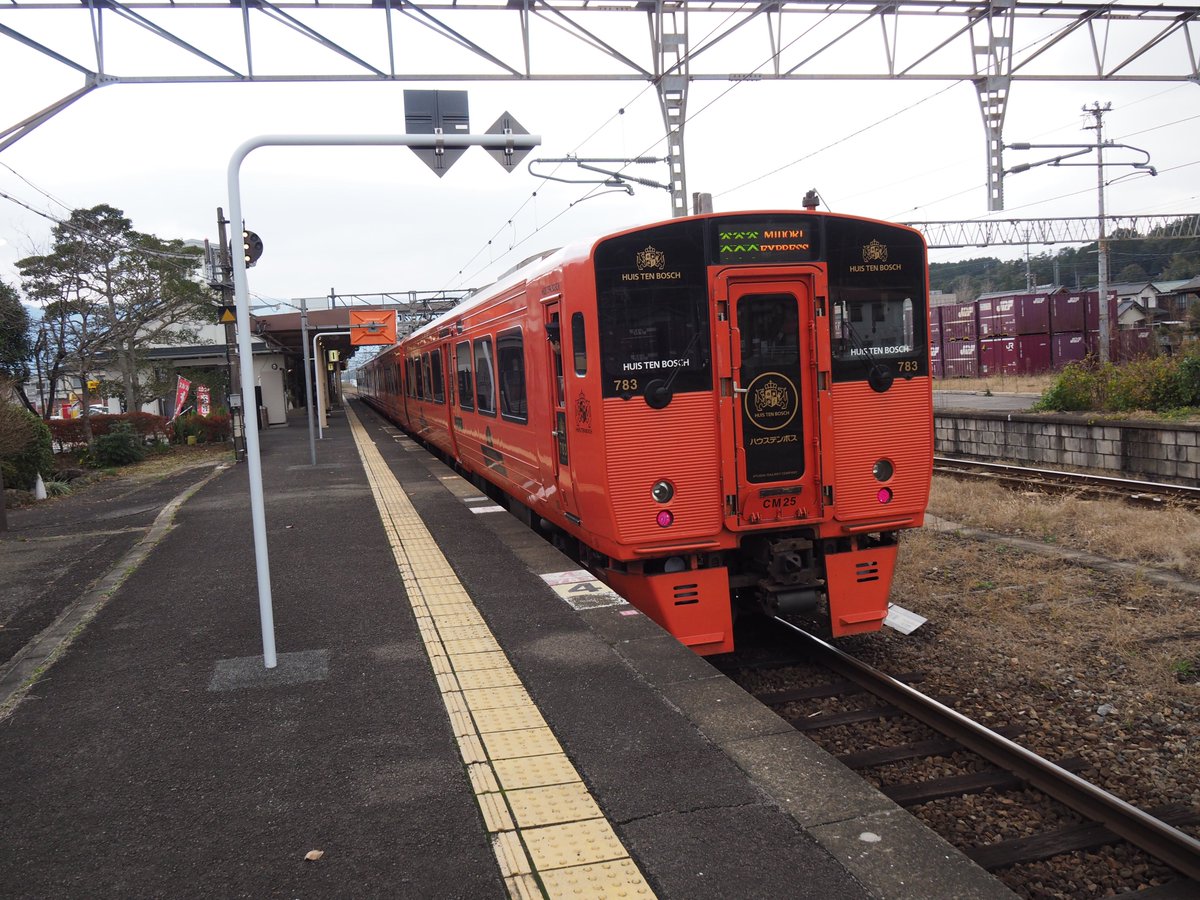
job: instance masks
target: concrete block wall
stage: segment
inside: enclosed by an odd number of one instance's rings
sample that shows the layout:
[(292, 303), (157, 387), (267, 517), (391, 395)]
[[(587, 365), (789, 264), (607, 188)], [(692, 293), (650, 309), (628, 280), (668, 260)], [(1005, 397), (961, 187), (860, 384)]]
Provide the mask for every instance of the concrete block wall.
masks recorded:
[(1039, 415), (953, 410), (939, 410), (935, 415), (935, 450), (938, 454), (976, 458), (986, 461), (1015, 461), (1033, 466), (1079, 468), (1106, 471), (1121, 477), (1135, 477), (1153, 481), (1194, 485), (1200, 480), (1200, 424), (1136, 421), (1121, 422), (1099, 421), (1086, 415)]

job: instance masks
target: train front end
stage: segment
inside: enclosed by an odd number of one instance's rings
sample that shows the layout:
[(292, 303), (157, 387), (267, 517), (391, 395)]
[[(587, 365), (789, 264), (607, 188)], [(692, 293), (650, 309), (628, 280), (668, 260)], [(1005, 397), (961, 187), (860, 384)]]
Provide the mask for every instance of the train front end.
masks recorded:
[(913, 229), (865, 219), (812, 212), (766, 212), (694, 217), (618, 235), (597, 243), (594, 258), (603, 406), (595, 424), (604, 436), (594, 480), (612, 523), (601, 564), (614, 587), (694, 650), (706, 654), (732, 651), (734, 613), (745, 610), (811, 616), (834, 637), (880, 629), (886, 614), (899, 530), (922, 525), (932, 471), (933, 433), (927, 321), (927, 269), (924, 242)]

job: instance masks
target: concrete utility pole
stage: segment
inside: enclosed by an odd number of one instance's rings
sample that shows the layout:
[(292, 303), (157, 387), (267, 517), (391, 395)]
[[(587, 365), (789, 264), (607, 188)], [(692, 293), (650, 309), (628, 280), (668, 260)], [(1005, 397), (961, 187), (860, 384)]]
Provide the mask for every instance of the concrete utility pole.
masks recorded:
[(1100, 362), (1107, 363), (1110, 358), (1110, 335), (1109, 306), (1107, 301), (1108, 285), (1108, 244), (1105, 227), (1104, 169), (1103, 114), (1111, 109), (1111, 103), (1105, 103), (1103, 107), (1098, 102), (1094, 102), (1091, 107), (1083, 106), (1083, 112), (1091, 114), (1095, 121), (1094, 126), (1085, 126), (1085, 130), (1094, 128), (1096, 135), (1099, 234), (1098, 239), (1098, 287)]
[(1085, 166), (1091, 163), (1066, 162), (1094, 151), (1097, 155), (1098, 209), (1098, 251), (1099, 355), (1102, 362), (1109, 362), (1111, 329), (1107, 299), (1108, 289), (1108, 260), (1104, 192), (1104, 150), (1122, 148), (1143, 154), (1144, 160), (1140, 162), (1115, 162), (1108, 165), (1128, 166), (1148, 172), (1152, 176), (1158, 175), (1155, 168), (1149, 164), (1150, 155), (1146, 150), (1129, 145), (1104, 142), (1102, 132), (1102, 116), (1111, 109), (1111, 103), (1101, 105), (1096, 101), (1091, 107), (1083, 106), (1083, 112), (1092, 115), (1095, 120), (1095, 126), (1085, 126), (1087, 130), (1095, 129), (1097, 133), (1095, 144), (1034, 144), (1022, 142), (1004, 145), (1006, 149), (1019, 150), (1044, 149), (1057, 149), (1067, 151), (1050, 158), (1031, 163), (1024, 163), (1005, 170), (1004, 174), (1017, 174), (1042, 165), (1063, 166)]
[[(235, 293), (233, 285), (233, 273), (229, 241), (225, 226), (231, 223), (223, 215), (223, 209), (219, 207), (217, 213), (219, 248), (220, 288), (224, 307), (233, 307), (235, 303)], [(226, 356), (229, 375), (229, 393), (237, 392), (240, 381), (240, 362), (237, 352), (237, 337), (236, 324), (232, 322), (225, 322)], [(243, 402), (236, 407), (229, 403), (232, 433), (236, 462), (245, 460), (246, 453), (243, 411), (245, 407), (245, 397)]]

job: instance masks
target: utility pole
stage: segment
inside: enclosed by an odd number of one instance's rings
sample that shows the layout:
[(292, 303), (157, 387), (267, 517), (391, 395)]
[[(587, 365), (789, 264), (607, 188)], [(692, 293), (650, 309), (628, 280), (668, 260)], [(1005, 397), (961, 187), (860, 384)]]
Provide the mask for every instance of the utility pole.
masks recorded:
[(1098, 287), (1100, 362), (1107, 363), (1110, 358), (1110, 329), (1108, 295), (1108, 244), (1105, 227), (1104, 169), (1103, 154), (1104, 147), (1103, 136), (1103, 114), (1111, 109), (1111, 103), (1105, 103), (1103, 107), (1098, 102), (1094, 102), (1091, 107), (1083, 106), (1083, 111), (1093, 116), (1095, 122), (1094, 126), (1084, 126), (1089, 130), (1093, 128), (1096, 132), (1096, 139), (1099, 231), (1098, 238)]
[[(235, 299), (229, 241), (225, 226), (231, 223), (223, 217), (223, 209), (219, 207), (217, 213), (219, 240), (219, 275), (222, 304), (227, 307), (234, 307)], [(225, 323), (226, 355), (229, 377), (229, 395), (237, 392), (240, 381), (240, 370), (237, 346), (236, 324), (232, 322)], [(234, 442), (235, 461), (240, 462), (244, 460), (246, 453), (243, 412), (247, 398), (242, 398), (242, 402), (234, 406), (227, 395), (227, 403), (230, 410), (232, 434)]]
[(1101, 104), (1095, 101), (1091, 107), (1083, 106), (1083, 112), (1092, 115), (1095, 120), (1095, 126), (1085, 126), (1087, 130), (1096, 129), (1096, 140), (1094, 144), (1034, 144), (1022, 142), (1004, 145), (1007, 150), (1055, 149), (1067, 151), (1050, 158), (1031, 163), (1024, 163), (1005, 170), (1004, 174), (1020, 173), (1042, 165), (1063, 166), (1087, 166), (1091, 163), (1066, 162), (1094, 151), (1096, 155), (1099, 215), (1098, 226), (1098, 249), (1099, 355), (1102, 362), (1109, 362), (1111, 329), (1108, 301), (1108, 245), (1106, 232), (1104, 190), (1104, 150), (1123, 148), (1142, 154), (1145, 158), (1140, 162), (1116, 162), (1108, 165), (1129, 166), (1154, 176), (1158, 173), (1149, 162), (1149, 151), (1129, 145), (1103, 141), (1102, 114), (1111, 110), (1111, 103)]

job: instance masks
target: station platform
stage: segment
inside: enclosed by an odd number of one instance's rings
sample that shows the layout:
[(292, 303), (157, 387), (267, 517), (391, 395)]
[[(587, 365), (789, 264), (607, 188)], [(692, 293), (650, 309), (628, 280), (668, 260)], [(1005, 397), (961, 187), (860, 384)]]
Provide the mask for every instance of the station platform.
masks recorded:
[[(245, 465), (191, 473), (140, 540), (28, 647), (0, 669), (0, 897), (43, 897), (760, 898), (979, 898), (1012, 896), (1000, 884), (749, 696), (364, 405), (356, 402), (332, 415), (312, 466), (303, 412), (260, 436), (278, 666), (264, 668)], [(21, 538), (20, 510), (0, 546)], [(66, 515), (62, 529), (88, 527)]]

